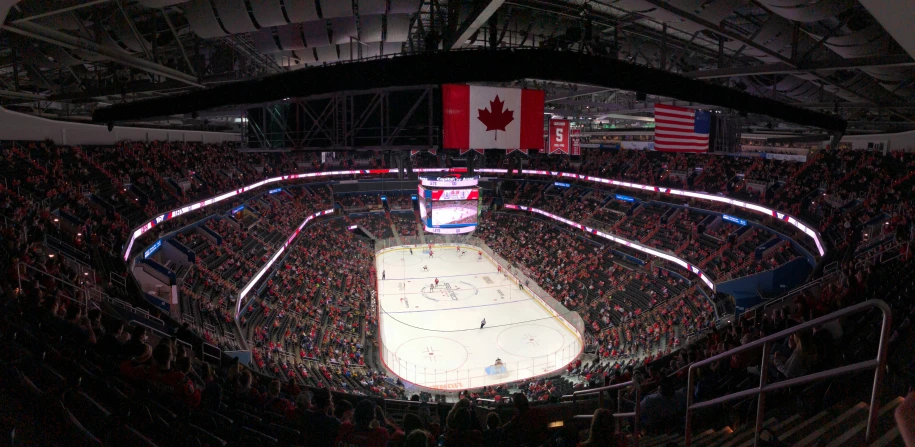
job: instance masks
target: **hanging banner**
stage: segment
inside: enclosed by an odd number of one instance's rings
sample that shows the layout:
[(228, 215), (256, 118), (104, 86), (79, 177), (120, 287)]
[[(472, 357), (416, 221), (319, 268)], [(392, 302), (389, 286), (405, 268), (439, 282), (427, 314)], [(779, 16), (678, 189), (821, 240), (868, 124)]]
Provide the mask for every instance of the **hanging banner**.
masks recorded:
[(443, 112), (443, 147), (457, 149), (477, 148), (496, 149), (543, 149), (543, 125), (544, 91), (536, 90), (445, 84), (442, 88)]
[(506, 155), (507, 155), (515, 151), (518, 151), (523, 153), (526, 155), (528, 155), (528, 149), (506, 149)]
[(571, 146), (571, 156), (581, 156), (581, 128), (575, 128), (570, 130)]
[(549, 154), (570, 154), (570, 120), (563, 120), (557, 119), (549, 121), (549, 137), (548, 146)]

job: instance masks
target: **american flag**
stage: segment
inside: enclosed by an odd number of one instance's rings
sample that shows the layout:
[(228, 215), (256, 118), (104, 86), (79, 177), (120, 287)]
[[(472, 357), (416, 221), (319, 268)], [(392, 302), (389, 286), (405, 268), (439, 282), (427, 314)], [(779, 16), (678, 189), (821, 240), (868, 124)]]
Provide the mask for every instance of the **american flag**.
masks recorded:
[(710, 114), (706, 111), (696, 110), (661, 104), (655, 104), (655, 150), (671, 152), (707, 152), (709, 148)]

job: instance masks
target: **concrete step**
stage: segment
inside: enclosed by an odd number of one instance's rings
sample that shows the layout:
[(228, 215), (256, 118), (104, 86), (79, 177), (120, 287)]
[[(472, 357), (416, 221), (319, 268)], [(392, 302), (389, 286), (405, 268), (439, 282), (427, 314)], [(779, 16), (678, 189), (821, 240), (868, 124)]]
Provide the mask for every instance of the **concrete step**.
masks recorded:
[[(792, 436), (810, 426), (825, 420), (831, 415), (828, 412), (824, 411), (805, 420), (798, 416), (797, 419), (790, 418), (784, 422), (790, 422), (792, 428), (776, 431), (772, 429), (773, 433), (777, 433), (780, 438), (786, 438)], [(754, 443), (754, 437), (741, 443), (738, 447), (751, 447)]]
[(731, 428), (727, 426), (703, 439), (692, 443), (694, 445), (704, 447), (714, 445), (733, 436), (734, 432)]
[[(752, 425), (747, 425), (736, 430), (735, 431), (734, 435), (716, 444), (710, 444), (710, 447), (722, 447), (726, 445), (732, 446), (747, 439), (753, 439), (755, 431), (755, 423)], [(762, 427), (767, 427), (775, 424), (778, 422), (776, 418), (771, 418), (763, 422)]]
[[(895, 421), (893, 416), (893, 412), (898, 405), (904, 400), (903, 397), (897, 397), (879, 409), (874, 432), (871, 439), (875, 439), (880, 434), (888, 432), (895, 427)], [(839, 447), (849, 445), (862, 445), (864, 444), (867, 427), (867, 421), (865, 417), (865, 420), (848, 428), (843, 434), (829, 443), (826, 447)]]
[(869, 446), (872, 447), (904, 447), (904, 443), (900, 435), (899, 431), (897, 427), (893, 427), (892, 429), (879, 438)]
[(796, 436), (786, 439), (780, 436), (779, 438), (795, 447), (805, 447), (826, 441), (830, 441), (834, 438), (839, 436), (843, 428), (857, 424), (866, 419), (868, 406), (864, 402), (860, 402), (833, 419), (829, 420), (824, 424), (818, 426), (815, 430), (806, 432), (798, 433), (800, 435), (807, 435), (798, 440)]
[(666, 446), (670, 442), (675, 442), (678, 444), (682, 444), (682, 436), (677, 434), (664, 434), (662, 435), (657, 435), (643, 438), (639, 440), (639, 447), (662, 447)]

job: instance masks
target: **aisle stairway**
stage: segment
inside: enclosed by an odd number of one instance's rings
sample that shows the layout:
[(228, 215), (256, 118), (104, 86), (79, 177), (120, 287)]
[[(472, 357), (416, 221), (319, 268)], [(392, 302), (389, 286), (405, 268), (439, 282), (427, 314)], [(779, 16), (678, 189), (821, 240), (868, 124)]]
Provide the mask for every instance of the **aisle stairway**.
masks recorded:
[[(779, 445), (800, 447), (882, 446), (902, 446), (903, 444), (893, 418), (893, 411), (902, 401), (903, 397), (896, 397), (879, 408), (875, 432), (872, 436), (873, 442), (865, 444), (864, 440), (867, 427), (868, 404), (861, 402), (853, 404), (844, 402), (808, 417), (796, 414), (785, 417), (771, 417), (764, 421), (761, 440), (770, 440), (769, 436), (775, 435), (779, 442), (759, 445)], [(692, 434), (691, 447), (750, 447), (754, 445), (754, 435), (755, 421), (734, 428), (727, 426), (717, 430), (711, 429)], [(660, 434), (641, 438), (638, 443), (639, 447), (685, 446), (685, 437), (679, 434)]]

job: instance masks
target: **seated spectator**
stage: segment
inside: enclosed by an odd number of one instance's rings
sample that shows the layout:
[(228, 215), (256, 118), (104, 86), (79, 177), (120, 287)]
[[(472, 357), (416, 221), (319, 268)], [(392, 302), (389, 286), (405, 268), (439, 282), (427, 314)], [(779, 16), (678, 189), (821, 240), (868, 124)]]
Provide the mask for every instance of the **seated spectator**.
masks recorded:
[(145, 384), (163, 396), (170, 396), (175, 404), (182, 404), (193, 408), (199, 405), (201, 397), (200, 392), (189, 378), (183, 373), (171, 370), (173, 355), (171, 348), (168, 343), (160, 343), (153, 351), (154, 364), (138, 366), (130, 360), (124, 362), (121, 367), (122, 373), (133, 380)]
[(484, 445), (487, 447), (497, 447), (499, 442), (501, 433), (500, 427), (501, 425), (501, 419), (497, 413), (492, 411), (487, 414), (486, 421), (486, 427), (483, 433)]
[(483, 447), (483, 437), (480, 431), (471, 428), (472, 424), (471, 421), (474, 417), (470, 408), (456, 408), (454, 416), (445, 433), (444, 445), (447, 447), (461, 447), (465, 446), (474, 447)]
[(403, 447), (430, 447), (434, 445), (434, 443), (430, 441), (432, 437), (430, 433), (424, 430), (415, 430), (408, 435), (405, 440)]
[(201, 372), (200, 377), (202, 381), (201, 386), (202, 390), (202, 406), (207, 409), (216, 410), (220, 408), (222, 400), (222, 386), (217, 382), (214, 368), (205, 362), (201, 367)]
[(101, 319), (102, 313), (100, 309), (96, 308), (97, 309), (92, 309), (87, 312), (87, 317), (91, 327), (96, 336), (96, 337), (100, 338), (105, 332), (104, 328), (101, 323)]
[(353, 423), (354, 410), (353, 406), (348, 400), (342, 400), (334, 405), (334, 414), (338, 420), (342, 423)]
[[(412, 432), (417, 431), (428, 434), (424, 429), (423, 423), (418, 415), (411, 413), (405, 413), (403, 420), (403, 431), (399, 431), (391, 438), (391, 446), (398, 447), (407, 445), (407, 439)], [(434, 442), (434, 439), (430, 434), (427, 439), (427, 443), (431, 446)]]
[(245, 370), (240, 373), (236, 382), (235, 393), (235, 397), (239, 402), (254, 405), (259, 405), (262, 400), (261, 393), (252, 387), (253, 379), (251, 372)]
[(788, 379), (803, 376), (812, 370), (818, 358), (816, 348), (811, 336), (808, 332), (799, 332), (791, 335), (789, 346), (793, 348), (791, 356), (786, 359), (784, 355), (780, 352), (773, 353), (773, 363), (779, 372), (781, 372)]
[(327, 388), (320, 388), (315, 390), (313, 398), (314, 404), (314, 409), (306, 411), (300, 413), (300, 423), (303, 432), (307, 434), (306, 442), (308, 446), (321, 446), (330, 445), (336, 439), (341, 423), (334, 415), (334, 406), (331, 393)]
[(295, 407), (288, 399), (280, 396), (281, 388), (281, 384), (278, 379), (270, 382), (266, 396), (264, 400), (264, 406), (265, 410), (273, 412), (285, 416), (292, 413)]
[(614, 432), (614, 426), (613, 413), (607, 409), (597, 409), (593, 416), (587, 440), (579, 443), (577, 447), (613, 447), (617, 444)]
[(121, 340), (123, 336), (124, 321), (120, 319), (112, 319), (109, 323), (106, 331), (99, 341), (97, 345), (100, 352), (114, 359), (122, 359), (125, 352), (125, 344)]
[(545, 417), (539, 409), (532, 409), (526, 396), (523, 393), (517, 392), (512, 395), (512, 400), (517, 413), (510, 421), (503, 426), (503, 445), (539, 445), (547, 441), (548, 436)]
[(147, 357), (151, 355), (152, 349), (147, 343), (148, 337), (145, 326), (136, 325), (131, 333), (131, 337), (125, 344), (123, 354), (126, 358), (132, 358)]
[(65, 320), (67, 324), (66, 327), (73, 341), (81, 344), (86, 343), (95, 344), (97, 340), (90, 321), (83, 312), (81, 307), (75, 304), (67, 306)]
[(343, 423), (340, 428), (339, 433), (333, 445), (337, 446), (368, 447), (383, 447), (387, 446), (389, 439), (388, 431), (383, 428), (372, 428), (371, 426), (375, 419), (375, 406), (373, 402), (369, 400), (362, 400), (357, 405), (354, 411), (354, 424), (348, 423)]
[(665, 431), (670, 428), (677, 426), (677, 419), (681, 412), (681, 407), (680, 403), (674, 396), (674, 384), (671, 379), (666, 379), (662, 380), (657, 392), (646, 396), (642, 399), (641, 406), (641, 422), (646, 430), (650, 432), (654, 432)]

